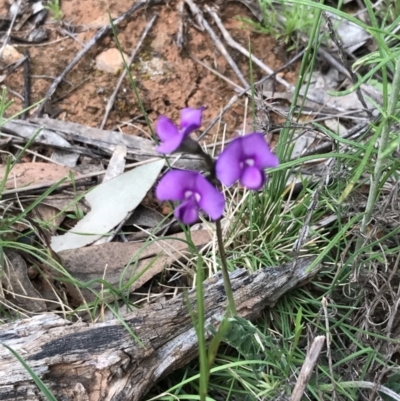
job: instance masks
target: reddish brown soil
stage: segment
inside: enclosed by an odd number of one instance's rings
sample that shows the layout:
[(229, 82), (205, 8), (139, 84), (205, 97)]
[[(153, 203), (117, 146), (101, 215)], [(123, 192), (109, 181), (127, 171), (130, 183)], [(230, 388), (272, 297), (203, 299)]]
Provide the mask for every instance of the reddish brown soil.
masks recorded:
[[(177, 1), (170, 1), (168, 5), (162, 5), (139, 11), (118, 27), (118, 37), (124, 52), (130, 55), (153, 13), (158, 13), (158, 18), (143, 45), (131, 69), (136, 79), (141, 98), (153, 123), (159, 114), (165, 114), (175, 120), (179, 120), (179, 112), (182, 107), (206, 105), (203, 123), (204, 128), (217, 115), (234, 93), (233, 87), (190, 58), (191, 54), (214, 68), (237, 84), (241, 84), (224, 57), (220, 55), (208, 34), (197, 30), (190, 21), (190, 12), (185, 18), (187, 30), (185, 37), (188, 43), (181, 52), (175, 44), (179, 21), (179, 14), (177, 10)], [(103, 51), (117, 46), (111, 33), (95, 45), (66, 78), (73, 86), (62, 82), (53, 98), (64, 97), (59, 101), (53, 103), (53, 108), (63, 110), (58, 118), (95, 127), (100, 125), (108, 98), (112, 93), (119, 76), (100, 72), (95, 69), (94, 58)], [(44, 75), (55, 77), (61, 73), (82, 47), (76, 40), (59, 33), (60, 24), (52, 20), (51, 16), (47, 18), (46, 26), (51, 32), (50, 40), (40, 45), (14, 45), (21, 53), (29, 48), (31, 59), (31, 72), (33, 76)], [(247, 48), (251, 42), (252, 52), (274, 70), (287, 62), (288, 57), (283, 48), (278, 46), (273, 38), (252, 32), (235, 17), (252, 17), (247, 8), (236, 2), (229, 2), (220, 10), (219, 14), (233, 38)], [(108, 22), (108, 7), (113, 17), (121, 15), (133, 3), (122, 0), (107, 1), (91, 0), (62, 0), (63, 21), (81, 32), (75, 37), (84, 44), (93, 36), (98, 28)], [(138, 135), (146, 135), (147, 129), (140, 121), (128, 125), (120, 124), (142, 116), (129, 81), (125, 78), (105, 128), (115, 128), (119, 125), (123, 132)], [(223, 116), (223, 122), (228, 124), (228, 134), (241, 127), (244, 113), (243, 98)], [(52, 81), (48, 78), (32, 78), (32, 102), (41, 101)], [(15, 92), (23, 94), (23, 77), (21, 68), (5, 79), (5, 86)], [(233, 49), (226, 47), (246, 78), (249, 81), (249, 60)], [(14, 100), (13, 106), (9, 109), (8, 114), (22, 110), (22, 101), (10, 92), (8, 96)], [(297, 71), (286, 71), (283, 77), (290, 82), (294, 82)], [(255, 80), (266, 74), (254, 68)], [(0, 5), (4, 15), (7, 9), (5, 0), (0, 0)], [(78, 86), (71, 94), (64, 96), (74, 86)], [(211, 24), (216, 33), (219, 28)]]

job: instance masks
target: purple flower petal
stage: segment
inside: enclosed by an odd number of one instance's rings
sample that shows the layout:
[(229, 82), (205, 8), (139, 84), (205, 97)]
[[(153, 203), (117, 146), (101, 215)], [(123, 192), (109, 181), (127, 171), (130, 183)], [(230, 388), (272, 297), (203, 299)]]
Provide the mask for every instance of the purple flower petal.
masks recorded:
[(244, 157), (246, 159), (250, 158), (254, 160), (254, 166), (262, 169), (270, 167), (274, 167), (278, 166), (279, 162), (277, 156), (271, 152), (269, 146), (266, 141), (262, 133), (256, 133), (252, 133), (245, 136), (241, 137), (241, 144)]
[(157, 121), (156, 130), (157, 134), (162, 142), (157, 148), (158, 153), (171, 153), (175, 151), (180, 145), (183, 139), (183, 135), (173, 123), (171, 120), (164, 116), (160, 116)]
[(221, 154), (216, 163), (216, 174), (219, 180), (225, 185), (230, 186), (239, 179), (242, 184), (249, 189), (258, 190), (263, 186), (266, 180), (265, 174), (263, 170), (268, 167), (276, 167), (279, 163), (278, 158), (271, 151), (262, 133), (256, 133), (258, 132), (234, 139)]
[(174, 214), (177, 219), (181, 221), (185, 224), (191, 224), (195, 223), (198, 219), (199, 212), (199, 208), (197, 203), (193, 197), (191, 197), (185, 201), (180, 205), (176, 208)]
[(162, 141), (168, 141), (178, 136), (179, 136), (179, 131), (178, 129), (170, 119), (164, 116), (159, 116), (155, 129), (158, 136)]
[(202, 115), (203, 111), (205, 108), (204, 106), (198, 109), (186, 108), (181, 110), (181, 115), (180, 128), (184, 137), (188, 135), (195, 130), (199, 129), (201, 127)]
[(223, 194), (209, 182), (206, 178), (199, 174), (196, 180), (196, 192), (200, 194), (200, 200), (198, 201), (200, 208), (206, 212), (213, 220), (217, 220), (222, 216), (224, 209), (225, 200)]
[(259, 169), (259, 168), (252, 166), (245, 168), (240, 179), (241, 184), (247, 188), (253, 190), (257, 190), (261, 189), (264, 184), (266, 180), (266, 177), (264, 171)]
[(156, 149), (159, 153), (165, 154), (172, 153), (176, 150), (178, 149), (182, 142), (183, 138), (182, 134), (178, 132), (178, 135), (166, 141), (161, 143)]
[(156, 195), (159, 200), (177, 200), (183, 202), (175, 210), (175, 216), (181, 221), (186, 224), (191, 224), (197, 221), (200, 207), (213, 219), (217, 219), (222, 216), (224, 208), (224, 198), (221, 192), (216, 189), (206, 178), (199, 173), (194, 171), (178, 170), (171, 170), (162, 177), (156, 189)]
[(219, 156), (215, 166), (217, 178), (225, 185), (229, 187), (235, 183), (240, 177), (242, 172), (240, 164), (242, 157), (242, 148), (240, 140), (242, 138), (236, 138), (229, 144)]
[(185, 191), (189, 188), (193, 187), (194, 183), (194, 178), (190, 172), (182, 170), (169, 170), (161, 179), (159, 183), (156, 188), (156, 195), (158, 199), (162, 201), (167, 200), (175, 201), (176, 200), (185, 200)]

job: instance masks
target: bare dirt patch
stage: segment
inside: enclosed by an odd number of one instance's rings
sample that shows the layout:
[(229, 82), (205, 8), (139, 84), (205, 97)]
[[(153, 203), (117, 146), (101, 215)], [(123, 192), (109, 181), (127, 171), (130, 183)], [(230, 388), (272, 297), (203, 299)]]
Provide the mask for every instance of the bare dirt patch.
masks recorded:
[[(151, 17), (157, 12), (158, 17), (131, 67), (131, 71), (136, 80), (141, 99), (153, 123), (159, 114), (165, 114), (175, 120), (179, 120), (179, 111), (184, 107), (208, 106), (204, 116), (204, 126), (216, 116), (234, 94), (234, 87), (192, 59), (191, 54), (240, 86), (239, 80), (206, 32), (195, 28), (190, 11), (186, 9), (183, 16), (186, 43), (183, 49), (179, 49), (176, 43), (181, 17), (176, 0), (166, 4), (152, 6), (134, 13), (132, 17), (118, 25), (118, 38), (125, 53), (129, 55), (136, 46), (141, 35)], [(93, 0), (63, 0), (62, 5), (63, 23), (56, 22), (49, 16), (45, 25), (50, 34), (49, 40), (38, 45), (11, 42), (21, 53), (28, 49), (30, 53), (32, 82), (31, 103), (38, 102), (44, 97), (53, 79), (60, 74), (98, 29), (108, 23), (108, 10), (114, 18), (119, 16), (132, 5), (122, 0), (108, 2)], [(96, 43), (68, 75), (51, 99), (51, 107), (46, 109), (49, 115), (58, 114), (58, 118), (98, 128), (103, 117), (106, 104), (120, 75), (100, 72), (95, 67), (95, 58), (105, 50), (116, 47), (115, 39), (111, 33)], [(253, 17), (248, 9), (240, 3), (227, 2), (218, 12), (225, 26), (236, 41), (248, 48), (250, 43), (253, 54), (274, 70), (285, 64), (289, 57), (272, 38), (252, 32), (235, 17)], [(148, 135), (134, 92), (126, 77), (122, 84), (105, 128), (112, 129), (118, 127), (125, 133), (136, 135)], [(9, 90), (8, 96), (15, 101), (7, 114), (16, 113), (23, 108), (21, 98), (14, 93), (22, 95), (24, 85), (22, 67), (6, 77), (3, 83)], [(242, 126), (244, 112), (244, 99), (240, 99), (223, 117), (223, 123), (227, 123), (230, 134)], [(227, 48), (246, 78), (250, 83), (248, 59), (235, 50)], [(297, 72), (288, 70), (281, 75), (288, 81), (293, 83)], [(254, 78), (259, 79), (266, 74), (254, 66)], [(9, 6), (2, 0), (3, 16)], [(27, 23), (22, 30), (30, 30)], [(217, 33), (218, 28), (209, 21)], [(214, 135), (216, 128), (209, 134)]]

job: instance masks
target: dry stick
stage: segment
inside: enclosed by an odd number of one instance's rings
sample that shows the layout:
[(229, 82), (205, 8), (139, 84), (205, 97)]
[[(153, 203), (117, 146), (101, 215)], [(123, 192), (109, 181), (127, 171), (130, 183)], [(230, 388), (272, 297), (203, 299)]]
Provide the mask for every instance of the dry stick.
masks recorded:
[[(127, 71), (126, 67), (124, 68), (117, 83), (113, 92), (108, 101), (105, 111), (104, 116), (99, 128), (103, 129), (106, 123), (109, 114), (113, 106), (120, 87), (124, 78), (125, 78)], [(154, 23), (157, 17), (156, 13), (149, 22), (146, 27), (142, 34), (136, 47), (132, 52), (131, 56), (127, 64), (127, 68), (129, 69), (140, 48), (143, 42)]]
[[(238, 95), (234, 95), (223, 108), (217, 116), (208, 126), (197, 139), (201, 140), (212, 128), (221, 118), (224, 113), (243, 95), (251, 89), (252, 85), (249, 85), (245, 90), (241, 91)], [(288, 67), (300, 58), (304, 53), (306, 49), (303, 50), (277, 70), (268, 75), (264, 77), (260, 80), (254, 83), (254, 86), (260, 85), (269, 79), (275, 77), (278, 73), (282, 71)]]
[(7, 70), (7, 76), (11, 74), (22, 65), (25, 61), (25, 57), (23, 57), (21, 58), (15, 62), (10, 64), (0, 70)]
[(197, 63), (201, 65), (226, 82), (237, 89), (239, 91), (244, 91), (243, 87), (237, 84), (225, 76), (221, 73), (211, 67), (193, 55), (190, 55), (191, 58)]
[(248, 87), (249, 85), (234, 61), (229, 54), (225, 47), (220, 40), (206, 20), (204, 18), (200, 9), (194, 4), (192, 0), (185, 0), (189, 6), (192, 12), (196, 17), (200, 21), (211, 37), (220, 53), (224, 56), (240, 80), (244, 86), (244, 87)]
[[(259, 59), (238, 43), (234, 40), (224, 26), (221, 20), (215, 11), (213, 11), (210, 7), (206, 6), (205, 8), (212, 17), (220, 29), (222, 34), (228, 45), (234, 48), (243, 54), (247, 57), (258, 66), (269, 74), (275, 73), (272, 69), (266, 65)], [(290, 90), (295, 87), (282, 78), (278, 76), (276, 76), (275, 80)]]
[[(347, 61), (343, 47), (343, 45), (341, 41), (337, 35), (333, 27), (332, 21), (327, 13), (323, 11), (322, 14), (325, 19), (327, 24), (330, 37), (337, 47), (338, 53), (343, 64), (347, 70), (350, 75), (353, 85), (357, 84), (357, 78)], [(360, 87), (356, 88), (356, 93), (358, 98), (365, 110), (368, 116), (371, 118), (373, 117), (371, 110), (369, 110), (363, 95)]]
[(325, 323), (326, 337), (327, 355), (329, 367), (329, 370), (332, 378), (333, 394), (333, 400), (335, 401), (337, 399), (336, 384), (334, 381), (334, 376), (332, 360), (331, 345), (330, 331), (329, 324), (329, 319), (327, 307), (328, 303), (327, 298), (323, 297), (322, 300), (322, 307), (324, 311)]
[[(359, 123), (349, 130), (346, 134), (342, 136), (343, 139), (354, 138), (359, 136), (369, 129), (369, 123), (367, 122), (362, 122), (360, 123)], [(302, 157), (306, 157), (308, 156), (331, 151), (333, 146), (335, 146), (330, 142), (328, 142), (328, 143), (317, 146), (303, 154), (302, 153)]]
[[(362, 388), (367, 389), (376, 390), (383, 393), (387, 395), (396, 401), (400, 401), (400, 396), (395, 392), (389, 388), (382, 385), (375, 386), (377, 385), (373, 382), (363, 381), (351, 381), (347, 382), (340, 382), (340, 386), (345, 389), (348, 388)], [(320, 384), (320, 391), (331, 391), (333, 386), (329, 384)]]
[[(94, 37), (88, 42), (84, 48), (80, 50), (78, 54), (75, 57), (65, 69), (54, 81), (46, 93), (44, 101), (41, 104), (36, 114), (38, 118), (43, 112), (46, 104), (49, 99), (53, 95), (57, 88), (60, 83), (65, 77), (73, 68), (94, 45), (102, 38), (111, 31), (112, 24), (108, 24), (98, 30)], [(124, 13), (119, 17), (113, 21), (113, 25), (116, 26), (123, 21), (132, 15), (136, 11), (142, 7), (161, 3), (164, 0), (141, 0)]]
[(11, 35), (11, 32), (13, 28), (15, 22), (21, 5), (22, 0), (18, 0), (18, 5), (12, 20), (8, 30), (5, 37), (2, 48), (0, 50), (0, 59), (3, 55), (4, 50), (7, 45)]
[(23, 74), (24, 78), (24, 94), (23, 107), (25, 110), (21, 116), (21, 119), (26, 119), (28, 112), (27, 110), (30, 106), (30, 94), (31, 90), (30, 69), (30, 63), (29, 56), (30, 58), (29, 51), (25, 49), (24, 54), (25, 57), (24, 62), (24, 70)]
[(291, 396), (290, 401), (300, 401), (312, 374), (313, 370), (323, 346), (325, 340), (325, 336), (317, 336), (313, 341), (305, 359), (304, 363), (302, 367), (297, 381), (294, 389)]
[(90, 78), (85, 78), (85, 79), (76, 85), (74, 86), (69, 90), (68, 91), (52, 101), (52, 103), (55, 103), (60, 101), (66, 98), (67, 97), (76, 90), (90, 80)]
[(182, 49), (185, 44), (184, 33), (185, 28), (184, 17), (184, 0), (181, 0), (178, 6), (179, 24), (176, 42), (178, 49)]
[(318, 54), (324, 58), (331, 66), (347, 77), (347, 78), (352, 79), (351, 75), (346, 67), (343, 66), (336, 58), (331, 55), (328, 51), (321, 47), (319, 47), (318, 50)]

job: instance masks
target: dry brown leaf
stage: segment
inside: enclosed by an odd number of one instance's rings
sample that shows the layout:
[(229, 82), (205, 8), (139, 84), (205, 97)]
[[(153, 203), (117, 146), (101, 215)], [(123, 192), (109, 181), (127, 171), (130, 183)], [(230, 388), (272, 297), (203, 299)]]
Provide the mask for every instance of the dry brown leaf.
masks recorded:
[(15, 251), (7, 249), (6, 254), (8, 260), (5, 264), (1, 282), (3, 287), (3, 293), (6, 298), (6, 304), (7, 300), (25, 311), (32, 312), (46, 311), (46, 304), (37, 290), (33, 286), (27, 275), (27, 266), (25, 260)]
[[(58, 254), (63, 262), (65, 268), (73, 277), (81, 282), (88, 282), (89, 280), (102, 278), (113, 286), (118, 288), (121, 281), (124, 286), (130, 279), (142, 271), (148, 269), (130, 287), (130, 293), (140, 287), (146, 282), (159, 273), (168, 265), (181, 258), (183, 254), (187, 253), (188, 247), (185, 241), (185, 234), (181, 233), (169, 238), (151, 243), (142, 250), (145, 242), (133, 243), (108, 243), (77, 249), (61, 251)], [(81, 304), (83, 300), (80, 292), (87, 302), (93, 301), (95, 297), (92, 291), (85, 289), (77, 289), (71, 285), (67, 285), (68, 291), (73, 300), (73, 304)], [(193, 243), (199, 248), (207, 244), (211, 239), (211, 233), (206, 230), (190, 232)], [(101, 284), (95, 283), (90, 287), (97, 292), (101, 292)], [(131, 264), (125, 269), (129, 263)]]
[(33, 208), (33, 212), (39, 220), (48, 223), (47, 228), (53, 236), (55, 234), (59, 226), (65, 218), (65, 213), (61, 213), (57, 208), (42, 203)]
[[(38, 184), (42, 184), (42, 185), (54, 182), (68, 176), (71, 170), (67, 167), (48, 163), (36, 162), (38, 163), (21, 163), (16, 165), (9, 174), (7, 178), (6, 185), (7, 189), (24, 187), (29, 185)], [(1, 179), (5, 176), (6, 166), (0, 166), (0, 175)]]

